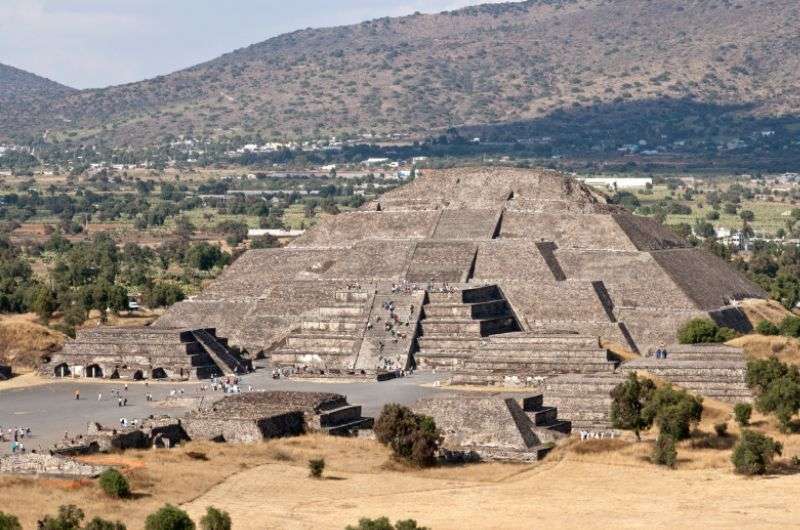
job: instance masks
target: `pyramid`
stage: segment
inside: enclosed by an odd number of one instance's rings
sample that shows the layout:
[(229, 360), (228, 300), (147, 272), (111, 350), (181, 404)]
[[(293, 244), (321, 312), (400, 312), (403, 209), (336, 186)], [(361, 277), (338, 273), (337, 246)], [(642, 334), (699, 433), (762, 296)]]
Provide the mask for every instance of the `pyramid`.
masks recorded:
[(598, 371), (605, 370), (598, 348), (598, 338), (636, 352), (675, 341), (677, 328), (689, 318), (707, 316), (732, 327), (747, 325), (735, 302), (747, 298), (767, 298), (767, 294), (717, 257), (693, 247), (654, 220), (631, 214), (571, 177), (555, 171), (500, 168), (463, 168), (428, 172), (356, 210), (327, 218), (285, 248), (247, 251), (199, 296), (172, 306), (154, 326), (191, 329), (212, 328), (252, 354), (262, 352), (277, 365), (308, 366), (329, 370), (370, 371), (418, 365), (482, 371), (481, 361), (501, 350), (507, 363), (530, 363), (527, 352), (556, 341), (571, 361), (541, 355), (536, 366), (554, 367), (562, 361), (570, 372), (594, 363)]

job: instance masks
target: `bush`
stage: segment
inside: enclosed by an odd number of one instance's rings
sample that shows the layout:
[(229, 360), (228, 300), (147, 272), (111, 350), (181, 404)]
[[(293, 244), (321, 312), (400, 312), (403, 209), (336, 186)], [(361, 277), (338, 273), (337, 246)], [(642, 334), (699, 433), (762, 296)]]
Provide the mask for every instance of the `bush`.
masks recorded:
[(374, 431), (378, 441), (391, 447), (395, 455), (419, 466), (426, 467), (434, 465), (441, 440), (441, 436), (433, 419), (427, 416), (416, 414), (406, 407), (396, 404), (386, 404), (375, 424)]
[(719, 343), (728, 341), (735, 337), (735, 332), (728, 328), (717, 326), (712, 320), (705, 318), (696, 318), (685, 323), (678, 331), (678, 340), (682, 344)]
[(734, 448), (731, 459), (737, 473), (748, 475), (764, 474), (767, 470), (767, 466), (771, 464), (775, 455), (780, 455), (782, 451), (782, 445), (771, 438), (755, 431), (747, 430), (743, 430), (739, 441)]
[(392, 525), (389, 519), (385, 517), (375, 519), (363, 518), (359, 520), (358, 526), (348, 525), (345, 530), (431, 530), (427, 527), (418, 526), (416, 521), (411, 519), (407, 520), (399, 521)]
[(774, 336), (780, 334), (780, 329), (776, 325), (771, 322), (767, 320), (760, 320), (756, 326), (755, 331), (761, 335)]
[(118, 521), (114, 522), (109, 521), (102, 519), (98, 517), (94, 517), (84, 528), (84, 530), (126, 530), (126, 526), (122, 523)]
[(311, 478), (321, 478), (325, 467), (325, 460), (321, 458), (319, 459), (312, 459), (308, 461), (308, 465)]
[(795, 316), (786, 316), (779, 326), (779, 330), (781, 334), (789, 337), (800, 338), (800, 318)]
[(649, 400), (655, 390), (655, 384), (649, 379), (639, 379), (635, 373), (631, 372), (626, 381), (616, 386), (610, 394), (612, 398), (611, 411), (611, 420), (614, 427), (618, 429), (632, 430), (640, 441), (640, 430), (649, 428), (652, 423), (647, 421), (642, 414), (645, 403)]
[(792, 417), (800, 410), (800, 371), (798, 367), (785, 364), (773, 357), (765, 360), (754, 360), (748, 362), (746, 380), (748, 387), (754, 390), (757, 395), (755, 403), (758, 410), (763, 413), (772, 413), (778, 418), (782, 430), (786, 431), (790, 430)]
[(100, 474), (99, 479), (99, 484), (104, 493), (113, 498), (124, 498), (130, 496), (130, 487), (128, 481), (120, 472), (113, 468), (110, 468)]
[(742, 427), (745, 427), (749, 425), (750, 420), (752, 412), (752, 406), (748, 403), (737, 403), (734, 408), (734, 414), (736, 422)]
[(677, 390), (670, 386), (666, 386), (655, 390), (643, 408), (642, 415), (646, 423), (650, 424), (655, 423), (659, 426), (661, 434), (670, 436), (677, 441), (689, 438), (692, 425), (700, 421), (703, 411), (702, 398), (691, 395), (684, 390)]
[(728, 427), (727, 422), (721, 422), (714, 425), (714, 429), (718, 437), (726, 437), (728, 433), (727, 434), (727, 429)]
[(40, 526), (41, 530), (80, 530), (81, 523), (85, 516), (83, 511), (75, 505), (61, 505), (58, 510), (58, 514), (56, 517), (46, 516)]
[(230, 516), (227, 512), (219, 510), (211, 506), (209, 506), (205, 515), (201, 518), (200, 523), (202, 530), (231, 530), (232, 525)]
[(22, 530), (22, 528), (17, 517), (0, 511), (0, 530)]
[(660, 433), (653, 450), (652, 460), (654, 464), (665, 466), (672, 468), (676, 467), (677, 457), (675, 439), (671, 436), (662, 432)]
[(195, 525), (186, 512), (168, 504), (157, 511), (147, 516), (145, 523), (145, 530), (195, 530)]

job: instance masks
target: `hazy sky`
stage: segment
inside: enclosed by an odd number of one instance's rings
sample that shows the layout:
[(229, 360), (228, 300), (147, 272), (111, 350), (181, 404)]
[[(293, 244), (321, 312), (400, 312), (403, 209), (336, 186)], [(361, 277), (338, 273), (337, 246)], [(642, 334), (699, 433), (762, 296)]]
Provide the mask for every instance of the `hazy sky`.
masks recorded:
[(77, 88), (98, 87), (135, 81), (174, 71), (282, 33), (308, 27), (333, 26), (381, 17), (410, 14), (416, 11), (434, 12), (501, 0), (0, 0), (0, 62), (20, 68)]

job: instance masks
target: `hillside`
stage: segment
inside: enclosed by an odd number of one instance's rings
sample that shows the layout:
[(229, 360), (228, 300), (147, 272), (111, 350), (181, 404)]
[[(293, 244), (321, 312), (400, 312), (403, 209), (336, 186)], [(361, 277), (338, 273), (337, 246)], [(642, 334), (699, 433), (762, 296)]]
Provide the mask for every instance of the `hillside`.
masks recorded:
[(24, 113), (27, 106), (34, 105), (41, 109), (41, 106), (70, 94), (77, 92), (76, 90), (28, 72), (0, 63), (0, 110), (0, 121), (5, 121), (7, 111), (14, 113)]
[(713, 105), (702, 112), (713, 116), (717, 107), (753, 116), (780, 116), (800, 111), (800, 42), (796, 33), (800, 22), (795, 0), (651, 0), (531, 0), (519, 3), (484, 5), (446, 13), (381, 19), (345, 27), (303, 30), (271, 39), (169, 75), (127, 85), (60, 95), (39, 104), (11, 102), (0, 114), (0, 128), (16, 133), (58, 129), (72, 138), (102, 137), (117, 145), (153, 143), (169, 135), (259, 132), (268, 137), (377, 132), (407, 132), (424, 135), (453, 125), (522, 122), (553, 116), (559, 110), (631, 114), (618, 109), (627, 105), (637, 114), (644, 103), (659, 121), (667, 123), (684, 112), (674, 101)]

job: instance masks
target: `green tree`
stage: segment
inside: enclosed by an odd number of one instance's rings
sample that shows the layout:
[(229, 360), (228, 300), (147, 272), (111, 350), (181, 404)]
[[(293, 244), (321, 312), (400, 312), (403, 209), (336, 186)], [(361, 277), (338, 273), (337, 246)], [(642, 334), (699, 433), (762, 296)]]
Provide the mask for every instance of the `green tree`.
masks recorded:
[(396, 404), (388, 404), (383, 407), (381, 414), (375, 423), (374, 431), (379, 442), (389, 446), (397, 456), (422, 467), (432, 466), (435, 462), (436, 456), (441, 440), (441, 436), (433, 419), (427, 416), (415, 414), (409, 408)]
[(638, 379), (636, 372), (631, 372), (627, 380), (615, 387), (610, 394), (612, 399), (611, 408), (611, 422), (616, 429), (631, 430), (635, 433), (637, 440), (641, 440), (640, 431), (649, 428), (651, 424), (642, 414), (643, 409), (655, 390), (655, 385), (651, 379)]
[(682, 389), (678, 390), (670, 386), (655, 389), (642, 410), (642, 415), (645, 421), (650, 424), (657, 424), (661, 433), (672, 437), (677, 441), (689, 438), (692, 426), (701, 420), (703, 409), (702, 398), (694, 396)]
[(195, 530), (195, 525), (186, 512), (169, 504), (167, 504), (155, 512), (147, 516), (145, 523), (145, 530)]
[(126, 530), (126, 526), (119, 521), (114, 521), (114, 522), (95, 517), (84, 527), (84, 530)]
[(17, 517), (0, 511), (0, 530), (22, 530), (22, 527)]
[(85, 516), (84, 512), (75, 505), (63, 505), (58, 508), (58, 513), (55, 517), (47, 516), (44, 518), (40, 527), (43, 530), (80, 530), (81, 523)]
[(191, 246), (186, 253), (186, 263), (193, 268), (203, 271), (207, 271), (219, 266), (224, 266), (228, 262), (229, 255), (221, 251), (219, 247), (205, 242), (201, 242)]
[(752, 406), (748, 403), (737, 403), (734, 408), (734, 416), (736, 421), (741, 427), (745, 427), (749, 425), (752, 412)]
[(760, 334), (765, 335), (772, 336), (780, 334), (780, 329), (776, 325), (771, 322), (767, 320), (761, 319), (755, 327), (755, 331)]
[(731, 458), (733, 464), (736, 472), (741, 474), (748, 475), (764, 474), (776, 455), (781, 455), (782, 451), (782, 445), (771, 438), (760, 433), (750, 430), (743, 430), (740, 437), (739, 441), (734, 448)]
[(109, 468), (101, 473), (99, 477), (99, 484), (101, 488), (108, 496), (116, 498), (124, 498), (130, 496), (130, 487), (126, 478), (117, 470), (113, 468)]
[(409, 520), (398, 521), (393, 525), (388, 518), (384, 517), (374, 519), (364, 518), (360, 519), (358, 525), (350, 525), (346, 527), (346, 530), (431, 530), (427, 527), (418, 526), (415, 520), (407, 519)]
[(676, 467), (677, 459), (677, 453), (675, 439), (671, 436), (662, 432), (661, 432), (657, 440), (653, 450), (652, 460), (655, 464), (672, 468)]
[(725, 342), (734, 338), (735, 333), (728, 328), (717, 326), (711, 319), (705, 318), (696, 318), (688, 321), (678, 330), (678, 339), (681, 344), (716, 343)]
[(230, 516), (227, 512), (216, 509), (215, 507), (209, 506), (207, 509), (206, 514), (201, 518), (200, 525), (202, 530), (231, 530), (232, 524)]
[(780, 334), (784, 335), (789, 337), (800, 338), (800, 318), (793, 316), (789, 315), (783, 319), (779, 327)]
[(753, 360), (748, 362), (746, 380), (747, 384), (757, 395), (755, 403), (756, 407), (760, 412), (773, 414), (778, 418), (782, 431), (790, 431), (792, 418), (800, 411), (800, 368), (788, 365), (773, 357), (765, 360)]

